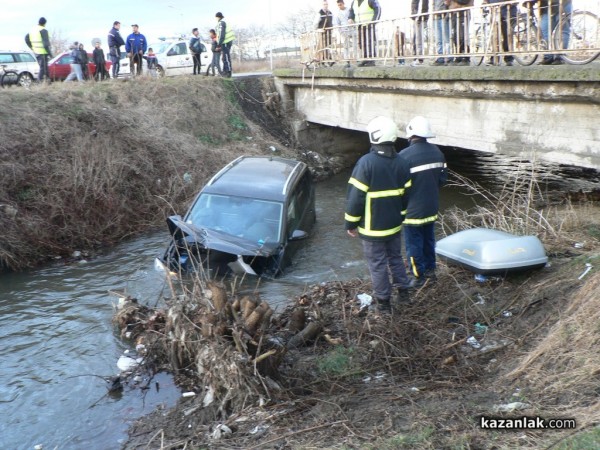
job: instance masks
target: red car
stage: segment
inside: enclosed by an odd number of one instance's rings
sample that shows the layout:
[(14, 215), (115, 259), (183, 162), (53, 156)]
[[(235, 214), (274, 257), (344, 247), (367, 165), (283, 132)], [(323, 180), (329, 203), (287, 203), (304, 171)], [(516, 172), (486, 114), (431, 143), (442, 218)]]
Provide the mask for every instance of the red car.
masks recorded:
[[(48, 64), (49, 72), (49, 76), (52, 81), (56, 81), (65, 80), (71, 71), (70, 67), (71, 61), (70, 52), (64, 52), (51, 59)], [(96, 67), (92, 60), (93, 54), (88, 52), (88, 57), (89, 61), (88, 66), (88, 70), (90, 77), (93, 77), (96, 71)], [(110, 70), (112, 63), (111, 61), (106, 61), (105, 66), (108, 74), (110, 74)]]

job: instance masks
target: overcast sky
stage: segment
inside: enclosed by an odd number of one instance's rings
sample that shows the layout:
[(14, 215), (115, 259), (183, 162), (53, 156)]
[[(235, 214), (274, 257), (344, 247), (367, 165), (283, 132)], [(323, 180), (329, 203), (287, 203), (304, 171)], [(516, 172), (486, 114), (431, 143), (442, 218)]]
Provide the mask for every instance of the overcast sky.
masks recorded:
[[(138, 23), (141, 31), (150, 42), (161, 36), (174, 36), (182, 30), (188, 33), (195, 27), (201, 28), (203, 37), (207, 38), (206, 28), (213, 27), (216, 22), (215, 13), (220, 10), (233, 27), (244, 27), (250, 24), (262, 24), (269, 27), (270, 15), (274, 24), (284, 21), (289, 15), (302, 8), (313, 8), (316, 14), (321, 7), (323, 0), (156, 0), (130, 1), (102, 0), (94, 2), (86, 0), (33, 0), (10, 2), (2, 0), (2, 12), (0, 16), (0, 49), (25, 50), (24, 37), (43, 15), (47, 20), (46, 27), (50, 33), (58, 31), (63, 39), (81, 41), (87, 46), (91, 46), (91, 40), (95, 37), (101, 38), (104, 47), (106, 43), (106, 36), (114, 21), (119, 20), (122, 24), (121, 33), (125, 38), (131, 31), (131, 24)], [(382, 18), (393, 18), (406, 13), (410, 5), (410, 0), (379, 0), (382, 7)], [(330, 8), (336, 10), (335, 0), (329, 0)], [(345, 4), (350, 4), (351, 0), (347, 0)]]

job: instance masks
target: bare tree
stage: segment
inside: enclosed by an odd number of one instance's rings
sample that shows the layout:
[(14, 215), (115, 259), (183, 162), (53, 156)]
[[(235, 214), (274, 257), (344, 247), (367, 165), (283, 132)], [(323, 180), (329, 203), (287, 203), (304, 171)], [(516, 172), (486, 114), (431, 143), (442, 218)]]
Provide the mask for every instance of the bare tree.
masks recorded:
[(296, 12), (287, 16), (284, 21), (277, 26), (278, 33), (283, 42), (283, 46), (294, 47), (299, 45), (299, 36), (314, 29), (317, 13), (314, 9), (308, 6), (306, 6)]
[(68, 39), (64, 38), (60, 30), (53, 30), (50, 35), (50, 45), (52, 53), (54, 56), (67, 50), (69, 45)]

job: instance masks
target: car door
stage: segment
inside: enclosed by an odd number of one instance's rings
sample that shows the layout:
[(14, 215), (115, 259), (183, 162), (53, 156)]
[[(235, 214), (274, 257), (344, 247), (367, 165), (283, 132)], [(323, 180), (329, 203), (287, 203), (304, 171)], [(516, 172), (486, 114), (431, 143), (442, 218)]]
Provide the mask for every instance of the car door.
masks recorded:
[[(291, 192), (287, 206), (286, 235), (287, 239), (287, 243), (285, 251), (283, 267), (289, 265), (293, 256), (304, 243), (303, 241), (311, 230), (316, 220), (315, 205), (315, 198), (314, 185), (309, 171), (307, 169)], [(307, 234), (303, 237), (299, 232), (303, 232)]]
[(187, 69), (193, 65), (190, 54), (189, 54), (186, 43), (182, 41), (173, 44), (167, 52), (165, 72), (165, 76), (179, 75), (185, 73)]
[(15, 59), (19, 62), (24, 64), (24, 68), (21, 70), (27, 72), (32, 75), (33, 79), (37, 78), (39, 71), (39, 65), (34, 55), (24, 52), (15, 54)]

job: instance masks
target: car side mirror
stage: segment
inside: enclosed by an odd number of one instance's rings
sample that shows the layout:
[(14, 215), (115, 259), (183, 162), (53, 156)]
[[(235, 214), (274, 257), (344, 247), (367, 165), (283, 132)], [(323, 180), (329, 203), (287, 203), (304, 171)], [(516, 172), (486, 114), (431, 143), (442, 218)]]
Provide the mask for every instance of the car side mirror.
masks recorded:
[(294, 230), (292, 234), (289, 238), (289, 241), (293, 241), (306, 239), (308, 237), (308, 233), (304, 231), (300, 230)]

